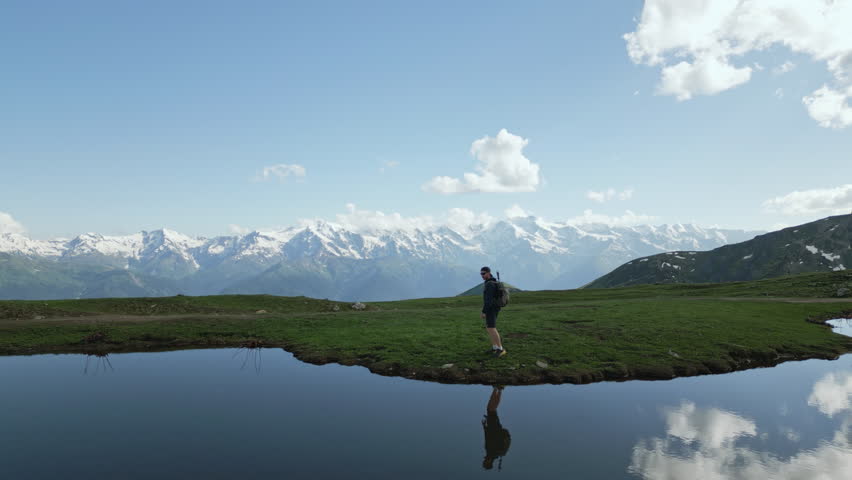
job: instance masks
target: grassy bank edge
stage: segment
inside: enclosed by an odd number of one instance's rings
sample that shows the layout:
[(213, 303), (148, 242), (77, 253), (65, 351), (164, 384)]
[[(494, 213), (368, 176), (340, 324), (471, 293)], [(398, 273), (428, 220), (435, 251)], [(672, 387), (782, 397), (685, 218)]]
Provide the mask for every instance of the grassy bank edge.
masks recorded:
[[(290, 340), (271, 341), (252, 335), (234, 339), (215, 338), (177, 341), (153, 336), (148, 340), (113, 343), (106, 338), (98, 340), (97, 335), (107, 325), (113, 325), (117, 322), (103, 323), (96, 321), (87, 325), (94, 331), (87, 339), (72, 344), (11, 347), (0, 347), (0, 355), (84, 354), (98, 356), (123, 353), (160, 352), (180, 350), (222, 348), (268, 349), (279, 348), (291, 353), (301, 361), (317, 365), (334, 363), (349, 366), (361, 366), (379, 375), (453, 384), (491, 384), (514, 385), (555, 384), (569, 383), (582, 384), (604, 381), (663, 380), (681, 377), (724, 373), (773, 366), (789, 361), (816, 359), (832, 360), (852, 351), (852, 338), (837, 335), (833, 344), (814, 345), (809, 349), (789, 349), (781, 345), (758, 350), (739, 348), (729, 351), (721, 358), (704, 361), (697, 365), (682, 366), (665, 364), (632, 366), (624, 368), (605, 368), (570, 370), (528, 365), (517, 371), (500, 371), (487, 369), (473, 371), (455, 366), (413, 367), (400, 362), (382, 362), (368, 356), (351, 356), (332, 349), (317, 349), (298, 341)], [(838, 318), (852, 318), (852, 311), (847, 304), (830, 304), (834, 311), (806, 317), (801, 320), (830, 330), (826, 320)], [(206, 322), (216, 322), (220, 319), (197, 318), (181, 320), (191, 322), (197, 327), (203, 327)], [(151, 320), (147, 324), (156, 328), (167, 326), (175, 320)], [(502, 360), (496, 359), (487, 361), (493, 364)], [(279, 317), (268, 317), (271, 321)]]

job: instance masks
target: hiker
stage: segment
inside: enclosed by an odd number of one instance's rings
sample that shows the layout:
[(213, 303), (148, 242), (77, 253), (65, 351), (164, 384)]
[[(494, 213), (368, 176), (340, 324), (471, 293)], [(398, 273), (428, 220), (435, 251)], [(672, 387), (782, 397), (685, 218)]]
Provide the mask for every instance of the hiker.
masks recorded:
[(501, 307), (497, 304), (498, 288), (497, 280), (492, 276), (490, 267), (485, 266), (481, 268), (481, 275), (484, 281), (483, 290), (483, 306), (481, 316), (486, 322), (486, 330), (492, 343), (492, 348), (490, 352), (493, 356), (498, 358), (503, 356), (507, 353), (502, 344), (501, 338), (496, 328), (496, 319)]
[(511, 438), (508, 430), (502, 427), (497, 412), (497, 408), (500, 402), (503, 386), (493, 386), (493, 388), (482, 423), (485, 437), (485, 444), (486, 454), (483, 460), (483, 468), (489, 470), (493, 468), (493, 463), (495, 459), (500, 458), (498, 465), (498, 470), (502, 469), (502, 457), (506, 455), (511, 442)]

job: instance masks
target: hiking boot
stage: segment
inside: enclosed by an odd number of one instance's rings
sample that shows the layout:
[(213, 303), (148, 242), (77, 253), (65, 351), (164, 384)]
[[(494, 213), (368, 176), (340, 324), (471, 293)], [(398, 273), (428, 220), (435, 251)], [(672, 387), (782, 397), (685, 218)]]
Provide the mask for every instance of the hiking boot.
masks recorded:
[(494, 350), (493, 355), (495, 358), (499, 358), (504, 356), (508, 354), (507, 353), (505, 349), (497, 349), (499, 350)]

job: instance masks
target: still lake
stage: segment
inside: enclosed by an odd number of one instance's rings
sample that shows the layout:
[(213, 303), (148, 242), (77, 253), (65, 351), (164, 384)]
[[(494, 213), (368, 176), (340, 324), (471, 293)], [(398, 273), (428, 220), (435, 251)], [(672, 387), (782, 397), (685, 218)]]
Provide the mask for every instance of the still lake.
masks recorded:
[[(448, 385), (373, 375), (363, 367), (305, 365), (281, 349), (242, 350), (218, 349), (96, 356), (58, 355), (0, 357), (0, 479), (57, 478), (453, 478), (704, 479), (729, 478), (852, 479), (852, 353), (833, 361), (811, 360), (729, 374), (659, 381), (506, 387), (503, 391), (480, 385)], [(852, 324), (838, 320), (838, 331), (852, 335)]]

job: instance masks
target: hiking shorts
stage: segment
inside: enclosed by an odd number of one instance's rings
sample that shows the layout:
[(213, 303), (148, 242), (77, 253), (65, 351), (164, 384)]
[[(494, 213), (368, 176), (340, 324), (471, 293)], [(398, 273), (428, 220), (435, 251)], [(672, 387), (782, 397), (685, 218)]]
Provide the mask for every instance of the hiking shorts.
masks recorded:
[(497, 316), (500, 310), (489, 310), (485, 312), (486, 316), (485, 320), (486, 328), (496, 328), (496, 324)]

